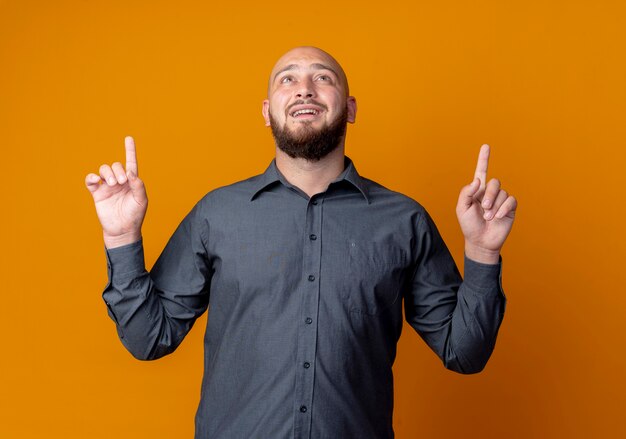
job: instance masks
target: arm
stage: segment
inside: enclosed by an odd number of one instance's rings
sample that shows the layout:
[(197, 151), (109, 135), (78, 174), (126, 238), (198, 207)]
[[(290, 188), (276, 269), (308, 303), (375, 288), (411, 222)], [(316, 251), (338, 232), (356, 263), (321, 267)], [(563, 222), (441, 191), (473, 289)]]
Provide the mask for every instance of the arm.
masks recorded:
[(457, 205), (457, 215), (465, 240), (465, 278), (463, 282), (454, 262), (430, 217), (425, 213), (416, 229), (420, 247), (410, 295), (405, 299), (406, 315), (407, 320), (439, 356), (447, 368), (462, 373), (476, 373), (483, 369), (493, 350), (498, 330), (504, 314), (506, 299), (501, 288), (501, 264), (500, 251), (511, 229), (514, 219), (517, 201), (500, 188), (500, 183), (496, 178), (485, 184), (490, 150), (488, 145), (483, 145), (480, 150), (473, 183), (462, 188)]
[(129, 137), (125, 138), (126, 149), (126, 170), (118, 161), (111, 166), (102, 165), (98, 174), (88, 174), (85, 183), (93, 197), (98, 217), (102, 226), (107, 256), (109, 281), (103, 294), (111, 318), (115, 321), (122, 344), (138, 359), (155, 359), (172, 352), (180, 343), (195, 321), (208, 306), (208, 286), (210, 279), (206, 249), (206, 234), (196, 208), (185, 218), (170, 240), (150, 274), (145, 270), (141, 237), (141, 226), (145, 217), (148, 200), (143, 182), (139, 179), (134, 141)]
[(198, 204), (180, 224), (150, 272), (146, 271), (144, 264), (143, 246), (141, 241), (120, 247), (106, 250), (109, 280), (102, 296), (107, 306), (111, 318), (115, 322), (120, 340), (133, 356), (142, 360), (153, 360), (173, 352), (191, 329), (195, 321), (208, 307), (211, 273), (206, 247), (206, 229), (199, 213), (200, 208)]
[(417, 230), (417, 261), (410, 287), (405, 295), (405, 315), (408, 322), (439, 357), (446, 368), (464, 374), (476, 373), (483, 370), (494, 349), (498, 331), (504, 315), (506, 300), (500, 284), (501, 270), (500, 263), (493, 265), (482, 264), (465, 258), (465, 281), (461, 278), (460, 274), (432, 219), (426, 213), (418, 219)]

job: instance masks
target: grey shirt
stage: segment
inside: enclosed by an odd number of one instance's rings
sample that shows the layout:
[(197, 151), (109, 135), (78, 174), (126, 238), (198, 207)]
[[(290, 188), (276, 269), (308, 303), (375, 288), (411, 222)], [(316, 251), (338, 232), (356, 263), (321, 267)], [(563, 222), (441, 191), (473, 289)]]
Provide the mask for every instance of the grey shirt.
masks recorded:
[(196, 439), (283, 438), (347, 439), (392, 438), (393, 381), (392, 368), (402, 327), (402, 305), (408, 322), (450, 370), (467, 374), (481, 371), (492, 353), (507, 301), (501, 288), (501, 265), (485, 265), (466, 259), (464, 281), (430, 217), (419, 203), (359, 175), (348, 157), (345, 170), (324, 192), (311, 197), (287, 182), (272, 162), (264, 174), (212, 191), (199, 201), (178, 227), (150, 272), (145, 270), (142, 241), (107, 251), (109, 281), (103, 296), (123, 344), (137, 359), (152, 360), (173, 352), (202, 313), (210, 306), (204, 343), (205, 361), (200, 403), (196, 415)]

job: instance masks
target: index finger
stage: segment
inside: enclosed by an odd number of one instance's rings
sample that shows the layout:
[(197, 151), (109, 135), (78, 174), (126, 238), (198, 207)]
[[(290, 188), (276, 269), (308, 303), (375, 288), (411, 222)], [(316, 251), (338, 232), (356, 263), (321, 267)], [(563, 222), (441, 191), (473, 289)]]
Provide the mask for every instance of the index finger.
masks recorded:
[(480, 182), (480, 189), (484, 188), (486, 184), (487, 173), (490, 151), (490, 146), (484, 143), (481, 147), (479, 154), (476, 168), (474, 177), (479, 178)]
[(125, 138), (126, 162), (126, 173), (131, 172), (138, 176), (138, 170), (134, 140), (130, 135)]

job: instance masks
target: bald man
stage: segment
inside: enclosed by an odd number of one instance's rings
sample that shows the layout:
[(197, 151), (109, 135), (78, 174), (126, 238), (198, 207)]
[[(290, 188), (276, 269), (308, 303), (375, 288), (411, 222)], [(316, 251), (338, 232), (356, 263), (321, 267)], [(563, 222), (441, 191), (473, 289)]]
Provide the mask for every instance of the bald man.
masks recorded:
[(500, 250), (513, 225), (516, 202), (495, 179), (486, 181), (489, 147), (481, 147), (473, 181), (461, 190), (456, 210), (465, 241), (465, 275), (463, 279), (428, 213), (415, 201), (361, 176), (345, 153), (346, 125), (356, 121), (357, 105), (349, 90), (345, 72), (333, 57), (316, 47), (295, 47), (280, 58), (272, 70), (262, 112), (275, 140), (276, 156), (263, 174), (210, 192), (198, 202), (180, 224), (150, 272), (145, 270), (141, 230), (147, 207), (146, 191), (139, 175), (134, 140), (126, 137), (126, 164), (101, 165), (99, 172), (85, 177), (104, 233), (109, 281), (102, 295), (124, 346), (138, 359), (153, 360), (173, 352), (209, 304), (201, 400), (196, 415), (196, 439), (283, 438), (392, 438), (393, 379), (391, 371), (402, 326), (402, 306), (408, 322), (449, 369), (464, 374), (481, 372), (492, 353), (507, 301), (501, 288)]

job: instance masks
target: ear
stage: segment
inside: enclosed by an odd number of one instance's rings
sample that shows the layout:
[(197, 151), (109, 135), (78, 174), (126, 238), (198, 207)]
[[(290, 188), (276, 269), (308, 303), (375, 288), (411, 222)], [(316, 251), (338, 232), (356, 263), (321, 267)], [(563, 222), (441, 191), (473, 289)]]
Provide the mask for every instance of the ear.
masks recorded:
[(351, 96), (350, 95), (347, 99), (347, 103), (348, 117), (347, 121), (350, 123), (355, 123), (357, 110), (357, 105), (355, 97)]
[(270, 126), (269, 107), (269, 100), (266, 99), (263, 101), (262, 112), (265, 122), (265, 126)]

